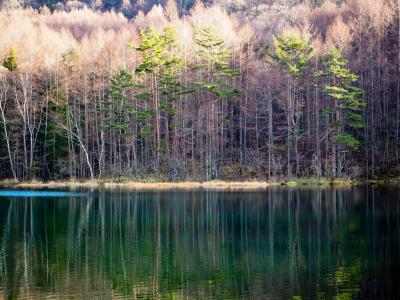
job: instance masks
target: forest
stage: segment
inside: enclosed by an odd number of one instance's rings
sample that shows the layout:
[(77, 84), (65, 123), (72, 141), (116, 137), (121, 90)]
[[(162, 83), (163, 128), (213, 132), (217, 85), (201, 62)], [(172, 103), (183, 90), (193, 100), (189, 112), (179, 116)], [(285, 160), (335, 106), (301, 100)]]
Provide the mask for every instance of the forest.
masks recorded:
[(0, 178), (24, 180), (104, 179), (207, 180), (245, 180), (307, 177), (346, 178), (370, 178), (400, 175), (400, 0), (295, 1), (221, 0), (210, 2), (156, 2), (100, 1), (36, 2), (1, 1), (0, 17)]

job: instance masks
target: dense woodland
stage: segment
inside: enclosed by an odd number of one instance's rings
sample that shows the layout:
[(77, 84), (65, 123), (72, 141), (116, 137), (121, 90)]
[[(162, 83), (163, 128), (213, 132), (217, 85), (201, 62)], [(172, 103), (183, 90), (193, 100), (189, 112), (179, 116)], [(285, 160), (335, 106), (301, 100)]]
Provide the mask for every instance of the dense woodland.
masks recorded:
[(123, 1), (49, 3), (35, 2), (2, 1), (0, 16), (0, 174), (2, 178), (55, 180), (73, 178), (119, 178), (172, 180), (255, 179), (291, 178), (300, 176), (370, 178), (377, 176), (398, 176), (400, 172), (400, 0), (304, 1), (217, 1), (210, 3), (169, 2), (160, 4)]

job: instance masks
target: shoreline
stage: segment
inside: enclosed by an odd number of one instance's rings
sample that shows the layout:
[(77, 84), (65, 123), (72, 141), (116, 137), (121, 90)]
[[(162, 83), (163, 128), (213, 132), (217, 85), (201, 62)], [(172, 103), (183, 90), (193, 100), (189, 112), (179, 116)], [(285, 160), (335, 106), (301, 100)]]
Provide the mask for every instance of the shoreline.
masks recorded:
[(127, 181), (109, 180), (81, 180), (59, 181), (50, 181), (46, 182), (33, 180), (31, 181), (24, 181), (6, 180), (0, 181), (0, 187), (11, 188), (102, 188), (120, 188), (136, 190), (194, 190), (198, 189), (219, 190), (262, 190), (267, 188), (280, 186), (285, 187), (328, 187), (353, 186), (360, 185), (387, 186), (400, 185), (400, 178), (381, 179), (371, 180), (361, 180), (339, 179), (332, 180), (325, 178), (318, 179), (316, 178), (298, 178), (298, 179), (270, 181), (229, 181), (217, 180), (200, 182), (196, 181), (166, 182), (155, 182), (135, 181), (125, 180)]

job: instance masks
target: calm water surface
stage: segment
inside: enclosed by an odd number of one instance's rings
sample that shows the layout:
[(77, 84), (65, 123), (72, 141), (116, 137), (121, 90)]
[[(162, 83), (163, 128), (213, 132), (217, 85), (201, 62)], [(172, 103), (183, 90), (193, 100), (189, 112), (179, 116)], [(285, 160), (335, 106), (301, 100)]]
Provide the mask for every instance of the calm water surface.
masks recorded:
[(134, 299), (166, 298), (171, 299), (319, 299), (400, 299), (400, 189), (389, 188), (353, 187), (354, 188), (272, 189), (260, 192), (221, 192), (201, 191), (179, 192), (151, 192), (101, 191), (53, 197), (18, 197), (7, 195), (0, 198), (0, 299), (42, 299), (46, 298), (107, 299), (113, 298)]

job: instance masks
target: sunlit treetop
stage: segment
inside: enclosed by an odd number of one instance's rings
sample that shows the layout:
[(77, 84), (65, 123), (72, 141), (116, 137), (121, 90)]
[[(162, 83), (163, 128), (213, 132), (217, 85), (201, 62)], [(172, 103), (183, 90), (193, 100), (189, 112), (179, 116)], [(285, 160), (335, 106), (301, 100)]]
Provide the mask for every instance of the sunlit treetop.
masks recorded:
[(301, 76), (311, 58), (314, 56), (315, 52), (311, 44), (307, 38), (300, 37), (294, 34), (283, 34), (276, 37), (273, 37), (275, 49), (275, 54), (274, 52), (273, 58), (286, 68), (293, 76), (297, 77)]

